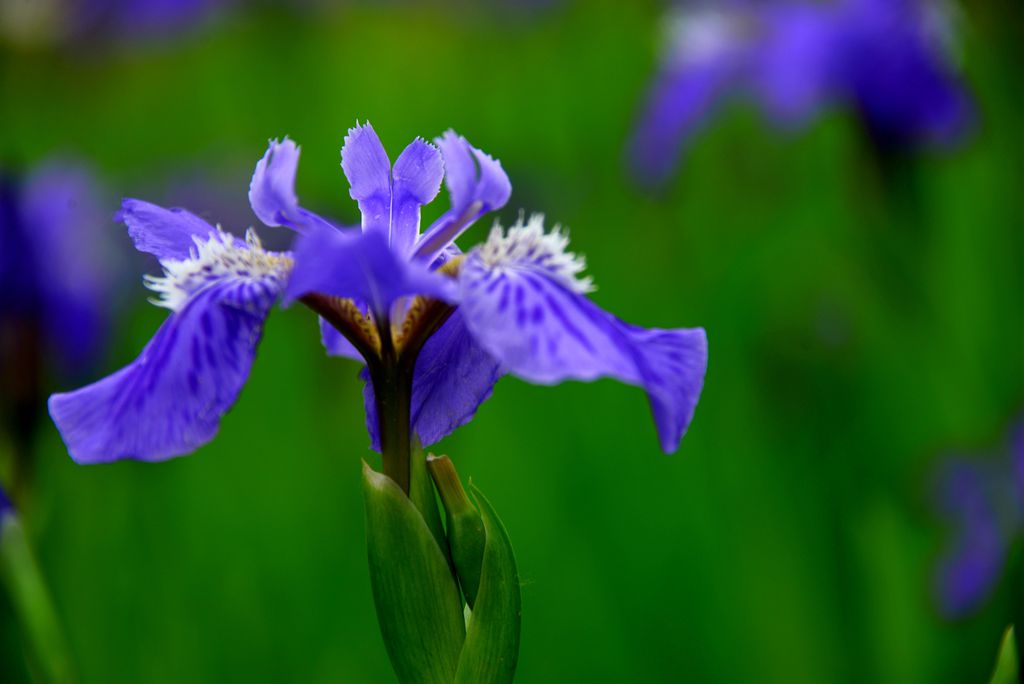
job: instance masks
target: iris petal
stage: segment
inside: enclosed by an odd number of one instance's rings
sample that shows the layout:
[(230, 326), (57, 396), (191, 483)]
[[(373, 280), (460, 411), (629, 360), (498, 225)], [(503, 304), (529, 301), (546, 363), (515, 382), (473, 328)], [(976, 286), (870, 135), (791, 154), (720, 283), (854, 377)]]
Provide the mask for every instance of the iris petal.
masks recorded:
[(182, 310), (170, 316), (134, 362), (110, 376), (77, 391), (53, 395), (49, 401), (49, 411), (75, 461), (84, 465), (126, 459), (158, 461), (192, 452), (215, 437), (222, 417), (232, 406), (249, 374), (270, 304), (264, 298), (252, 299), (245, 284), (227, 282), (198, 293)]
[(416, 258), (429, 264), (435, 259), (463, 232), (485, 213), (498, 210), (505, 205), (511, 195), (511, 184), (499, 161), (492, 158), (474, 147), (463, 137), (452, 131), (447, 131), (443, 136), (435, 140), (444, 159), (445, 180), (449, 193), (452, 207), (430, 226), (416, 244)]
[(194, 238), (206, 238), (217, 229), (203, 219), (183, 209), (177, 208), (168, 209), (138, 199), (124, 199), (115, 220), (125, 223), (136, 249), (153, 255), (162, 260), (167, 259), (183, 260), (188, 258), (195, 247)]
[(676, 163), (688, 140), (705, 121), (722, 95), (738, 78), (741, 60), (734, 52), (710, 55), (701, 61), (669, 65), (657, 76), (649, 93), (635, 134), (631, 142), (630, 155), (633, 166), (643, 180), (654, 183), (663, 182)]
[(433, 200), (439, 191), (444, 174), (444, 165), (439, 150), (423, 140), (418, 139), (409, 144), (396, 161), (392, 173), (393, 179), (391, 217), (391, 242), (393, 249), (405, 256), (409, 255), (419, 235), (420, 221), (420, 208)]
[(346, 137), (341, 151), (342, 169), (350, 185), (350, 196), (357, 201), (362, 215), (362, 227), (365, 232), (378, 232), (385, 236), (389, 234), (391, 215), (391, 167), (389, 159), (379, 138), (370, 123), (350, 129)]
[[(707, 361), (707, 342), (703, 329), (675, 330), (646, 329), (626, 324), (593, 304), (581, 293), (590, 283), (571, 279), (567, 275), (576, 271), (576, 261), (567, 254), (543, 254), (498, 240), (493, 233), (487, 244), (469, 255), (461, 270), (462, 303), (460, 307), (469, 330), (480, 345), (514, 375), (539, 384), (553, 384), (566, 380), (589, 381), (606, 376), (644, 388), (648, 395), (663, 451), (675, 451), (690, 422), (702, 389)], [(495, 246), (520, 257), (499, 260)], [(565, 243), (552, 240), (543, 245), (549, 247)], [(517, 234), (528, 240), (528, 231)]]
[(837, 21), (835, 8), (795, 4), (766, 7), (761, 16), (765, 26), (764, 34), (758, 47), (748, 57), (753, 87), (767, 114), (779, 124), (792, 127), (803, 125), (823, 107), (830, 99), (834, 99), (840, 90), (838, 80), (842, 74), (840, 30), (844, 23)]
[(306, 294), (314, 292), (353, 299), (369, 308), (379, 320), (388, 314), (391, 306), (398, 298), (409, 295), (426, 295), (453, 302), (458, 294), (451, 280), (419, 263), (406, 261), (389, 248), (385, 235), (378, 232), (348, 234), (335, 230), (314, 230), (298, 239), (295, 252), (295, 265), (286, 291), (285, 302), (290, 302)]
[(49, 411), (66, 443), (72, 458), (81, 463), (97, 463), (123, 459), (160, 460), (188, 453), (213, 438), (223, 415), (230, 409), (249, 374), (267, 314), (279, 296), (291, 264), (290, 256), (264, 251), (252, 231), (244, 242), (218, 230), (205, 241), (195, 239), (193, 256), (184, 260), (163, 259), (164, 277), (146, 279), (149, 287), (160, 295), (154, 303), (171, 309), (172, 313), (133, 363), (104, 379), (76, 391), (50, 396)]
[(313, 227), (323, 227), (332, 225), (329, 221), (301, 207), (294, 189), (300, 150), (294, 142), (286, 138), (281, 141), (271, 140), (266, 153), (256, 166), (250, 183), (249, 194), (250, 205), (261, 222), (268, 226), (286, 226), (301, 233)]

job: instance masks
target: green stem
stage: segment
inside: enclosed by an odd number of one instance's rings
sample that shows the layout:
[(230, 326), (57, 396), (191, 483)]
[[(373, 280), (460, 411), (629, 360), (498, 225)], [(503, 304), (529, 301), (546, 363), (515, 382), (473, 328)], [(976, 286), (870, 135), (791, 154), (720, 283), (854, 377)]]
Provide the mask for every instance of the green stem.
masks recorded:
[(411, 373), (406, 373), (395, 364), (386, 362), (375, 369), (372, 365), (370, 372), (377, 404), (381, 452), (383, 460), (383, 473), (391, 479), (408, 495), (410, 488), (411, 439), (410, 428), (410, 413), (412, 382)]
[(405, 494), (409, 494), (411, 476), (410, 472), (411, 454), (410, 412), (412, 385), (412, 369), (407, 371), (399, 361), (399, 355), (394, 343), (390, 318), (381, 315), (377, 320), (378, 332), (381, 342), (380, 359), (369, 366), (377, 404), (381, 450), (384, 474), (393, 480)]
[(75, 681), (69, 652), (48, 590), (22, 525), (17, 515), (9, 514), (0, 518), (0, 574), (7, 585), (22, 629), (23, 638), (30, 653), (29, 660), (34, 677), (41, 684), (68, 684)]

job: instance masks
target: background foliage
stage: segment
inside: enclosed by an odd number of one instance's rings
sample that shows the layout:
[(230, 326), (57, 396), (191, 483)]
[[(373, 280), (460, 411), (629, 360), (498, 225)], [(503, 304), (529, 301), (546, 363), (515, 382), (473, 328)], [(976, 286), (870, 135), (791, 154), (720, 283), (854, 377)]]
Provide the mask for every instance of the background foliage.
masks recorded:
[[(358, 218), (337, 162), (341, 139), (355, 120), (370, 119), (393, 156), (416, 134), (431, 138), (451, 126), (503, 161), (515, 188), (504, 222), (524, 207), (571, 227), (574, 248), (587, 255), (600, 304), (639, 325), (707, 327), (711, 353), (705, 393), (679, 454), (661, 455), (642, 393), (611, 382), (542, 388), (506, 378), (474, 422), (438, 446), (488, 494), (511, 533), (525, 587), (520, 682), (970, 682), (988, 676), (1005, 619), (1005, 600), (956, 625), (939, 619), (931, 592), (932, 565), (944, 538), (928, 501), (929, 476), (943, 453), (995, 450), (1024, 400), (1024, 254), (1021, 12), (1015, 3), (975, 3), (964, 7), (963, 66), (978, 103), (978, 126), (966, 144), (951, 152), (926, 152), (886, 182), (854, 118), (838, 110), (799, 135), (780, 136), (741, 107), (731, 108), (699, 137), (676, 178), (663, 193), (644, 193), (629, 180), (623, 163), (626, 138), (654, 66), (660, 7), (652, 2), (577, 2), (531, 9), (422, 4), (234, 12), (180, 39), (60, 50), (5, 49), (0, 60), (0, 158), (29, 164), (56, 152), (94, 161), (109, 187), (112, 214), (121, 194), (189, 207), (237, 231), (255, 222), (244, 200), (251, 171), (268, 138), (289, 135), (304, 147), (297, 188), (306, 206), (351, 223)], [(355, 365), (323, 356), (312, 315), (297, 307), (273, 313), (251, 380), (216, 441), (196, 455), (159, 465), (130, 463), (84, 468), (73, 465), (48, 421), (38, 433), (39, 482), (28, 518), (85, 682), (388, 681), (391, 675), (373, 614), (364, 547), (359, 459), (370, 459)], [(155, 265), (130, 255), (124, 228), (110, 222), (110, 240), (122, 246), (133, 280), (103, 372), (132, 359), (162, 318), (133, 279)], [(0, 597), (0, 681), (19, 682), (25, 677), (9, 601)], [(480, 224), (462, 243), (481, 241), (488, 226)]]

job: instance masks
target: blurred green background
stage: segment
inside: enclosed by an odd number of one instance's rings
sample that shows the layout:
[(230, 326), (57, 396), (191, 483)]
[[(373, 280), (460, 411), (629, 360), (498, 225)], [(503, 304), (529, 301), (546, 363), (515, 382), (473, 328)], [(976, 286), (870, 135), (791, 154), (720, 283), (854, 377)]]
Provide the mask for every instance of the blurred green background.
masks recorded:
[[(348, 222), (358, 221), (337, 161), (342, 138), (356, 120), (370, 119), (393, 157), (414, 136), (434, 137), (451, 126), (503, 162), (515, 189), (504, 222), (525, 208), (568, 226), (598, 285), (595, 301), (634, 324), (707, 328), (711, 357), (704, 395), (679, 453), (662, 455), (642, 392), (608, 381), (545, 388), (505, 378), (473, 422), (436, 447), (485, 490), (511, 533), (525, 587), (520, 682), (982, 682), (990, 671), (1007, 610), (1000, 596), (974, 618), (951, 625), (939, 618), (931, 591), (932, 567), (945, 538), (927, 500), (929, 476), (943, 453), (995, 450), (1024, 402), (1024, 151), (1021, 11), (1016, 3), (973, 3), (963, 8), (963, 67), (979, 107), (977, 130), (955, 151), (921, 153), (906, 176), (885, 184), (855, 119), (838, 110), (797, 135), (780, 136), (743, 107), (731, 108), (701, 135), (666, 192), (645, 194), (630, 181), (623, 164), (626, 139), (655, 66), (660, 4), (610, 1), (557, 3), (535, 11), (453, 4), (361, 6), (303, 12), (266, 8), (236, 12), (174, 42), (91, 51), (5, 49), (0, 58), (0, 157), (30, 163), (54, 153), (74, 153), (94, 163), (110, 189), (111, 214), (122, 194), (191, 207), (237, 231), (256, 221), (244, 204), (249, 177), (269, 138), (289, 135), (303, 146), (297, 189), (306, 207)], [(39, 429), (37, 494), (26, 515), (84, 682), (391, 682), (370, 596), (364, 542), (359, 459), (370, 460), (355, 363), (325, 358), (311, 313), (295, 307), (273, 313), (250, 381), (215, 442), (194, 455), (164, 463), (76, 467), (48, 421)], [(133, 359), (163, 318), (139, 283), (130, 292), (102, 373)], [(27, 680), (9, 601), (0, 596), (0, 682)], [(204, 206), (171, 193), (177, 179), (227, 195)], [(486, 236), (487, 220), (460, 241), (466, 247)], [(110, 222), (110, 240), (128, 247), (124, 228)], [(139, 277), (155, 263), (130, 261)]]

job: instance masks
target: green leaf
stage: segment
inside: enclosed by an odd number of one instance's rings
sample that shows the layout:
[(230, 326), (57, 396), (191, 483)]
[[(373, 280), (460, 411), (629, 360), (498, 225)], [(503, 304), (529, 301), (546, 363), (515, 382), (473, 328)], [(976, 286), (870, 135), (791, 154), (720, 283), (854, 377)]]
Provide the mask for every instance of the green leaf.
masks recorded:
[(996, 666), (989, 684), (1015, 684), (1019, 681), (1018, 676), (1018, 657), (1014, 635), (1015, 628), (1011, 625), (1005, 632), (997, 659)]
[(447, 561), (430, 529), (415, 505), (390, 478), (374, 471), (364, 463), (363, 475), (370, 577), (381, 632), (395, 673), (402, 684), (451, 684), (455, 676), (465, 633), (461, 599)]
[(30, 665), (36, 679), (47, 684), (69, 684), (75, 681), (72, 664), (59, 622), (44, 580), (23, 528), (17, 515), (0, 515), (0, 576), (8, 585), (27, 647), (30, 652)]
[(486, 539), (486, 532), (481, 514), (469, 499), (454, 468), (452, 461), (447, 456), (431, 457), (427, 459), (426, 464), (437, 488), (447, 515), (448, 542), (462, 591), (470, 608), (474, 607), (479, 585)]
[(484, 550), (480, 582), (475, 605), (468, 622), (467, 633), (455, 680), (456, 684), (507, 684), (513, 681), (518, 658), (521, 620), (521, 601), (520, 586), (512, 547), (505, 529), (491, 505), (478, 489), (471, 484), (470, 488), (481, 512), (486, 532), (486, 544)]

